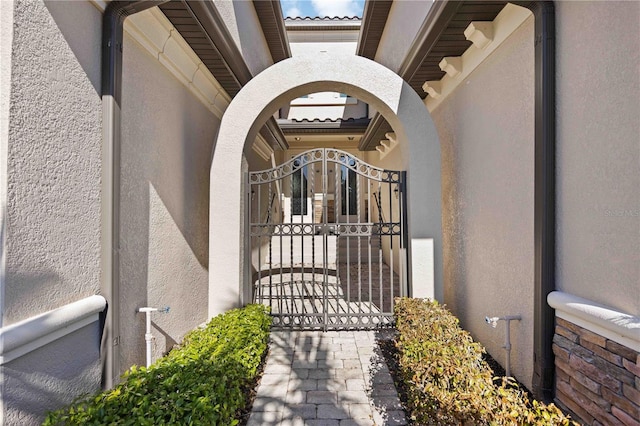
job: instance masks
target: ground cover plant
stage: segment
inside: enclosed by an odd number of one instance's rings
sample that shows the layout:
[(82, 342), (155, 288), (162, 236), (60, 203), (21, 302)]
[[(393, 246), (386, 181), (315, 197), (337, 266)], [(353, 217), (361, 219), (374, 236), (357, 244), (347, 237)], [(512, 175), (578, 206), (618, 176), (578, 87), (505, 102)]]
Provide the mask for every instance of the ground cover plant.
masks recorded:
[(121, 383), (113, 389), (77, 401), (69, 407), (50, 413), (43, 425), (101, 425), (105, 424), (144, 425), (176, 424), (185, 425), (235, 425), (239, 423), (238, 416), (246, 407), (249, 390), (255, 383), (256, 376), (267, 347), (271, 319), (266, 308), (260, 305), (250, 305), (244, 308), (232, 310), (214, 318), (204, 327), (195, 330), (186, 335), (182, 344), (147, 368), (134, 366), (125, 375)]
[(396, 343), (399, 353), (400, 374), (405, 388), (409, 413), (415, 424), (428, 425), (577, 425), (553, 404), (546, 405), (534, 400), (530, 400), (525, 392), (508, 379), (494, 379), (491, 369), (483, 359), (484, 347), (473, 341), (469, 333), (460, 328), (458, 319), (443, 306), (434, 301), (418, 299), (398, 298), (394, 310), (398, 332)]

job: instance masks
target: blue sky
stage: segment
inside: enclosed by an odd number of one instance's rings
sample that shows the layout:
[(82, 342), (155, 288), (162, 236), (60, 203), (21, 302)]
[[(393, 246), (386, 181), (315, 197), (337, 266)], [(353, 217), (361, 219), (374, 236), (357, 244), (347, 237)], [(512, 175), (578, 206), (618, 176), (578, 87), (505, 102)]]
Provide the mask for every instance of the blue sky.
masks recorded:
[(328, 16), (332, 17), (357, 16), (361, 17), (364, 5), (364, 0), (281, 0), (282, 12), (285, 17), (321, 17)]

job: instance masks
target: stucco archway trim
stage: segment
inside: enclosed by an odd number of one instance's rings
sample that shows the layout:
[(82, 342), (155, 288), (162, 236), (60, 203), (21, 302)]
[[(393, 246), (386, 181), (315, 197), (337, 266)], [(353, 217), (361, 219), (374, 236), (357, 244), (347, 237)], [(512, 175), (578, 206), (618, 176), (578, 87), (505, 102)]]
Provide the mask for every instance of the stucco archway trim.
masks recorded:
[(393, 128), (401, 144), (406, 144), (403, 150), (403, 165), (408, 175), (408, 224), (410, 271), (410, 282), (413, 297), (442, 298), (442, 242), (440, 146), (435, 127), (427, 110), (418, 95), (401, 77), (378, 63), (359, 56), (325, 54), (321, 55), (297, 56), (277, 63), (256, 76), (236, 95), (223, 116), (213, 154), (210, 176), (209, 272), (209, 315), (212, 316), (243, 304), (250, 284), (245, 278), (244, 227), (245, 222), (242, 162), (243, 152), (254, 138), (259, 128), (277, 108), (302, 95), (322, 91), (334, 91), (347, 93), (364, 101), (381, 113)]

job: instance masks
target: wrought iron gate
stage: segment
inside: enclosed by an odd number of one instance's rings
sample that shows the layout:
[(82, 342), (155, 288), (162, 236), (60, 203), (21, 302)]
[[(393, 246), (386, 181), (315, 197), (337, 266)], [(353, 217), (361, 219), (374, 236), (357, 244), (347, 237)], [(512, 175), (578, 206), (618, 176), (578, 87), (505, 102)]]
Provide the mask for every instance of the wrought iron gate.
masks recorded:
[(253, 301), (270, 306), (276, 327), (335, 329), (372, 328), (391, 324), (395, 296), (407, 295), (405, 172), (379, 169), (346, 152), (335, 149), (315, 149), (305, 152), (272, 169), (249, 173), (249, 245), (251, 249), (250, 275), (253, 281)]

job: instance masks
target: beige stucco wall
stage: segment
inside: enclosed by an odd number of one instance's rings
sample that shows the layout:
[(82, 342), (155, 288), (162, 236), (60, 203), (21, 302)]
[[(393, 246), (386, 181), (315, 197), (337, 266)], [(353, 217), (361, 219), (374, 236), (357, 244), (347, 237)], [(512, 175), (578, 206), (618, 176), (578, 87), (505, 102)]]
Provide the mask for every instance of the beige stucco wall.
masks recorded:
[(444, 260), (445, 303), (461, 319), (461, 325), (486, 347), (490, 354), (504, 365), (504, 326), (502, 322), (495, 330), (485, 323), (484, 316), (522, 315), (522, 321), (513, 323), (511, 329), (513, 374), (526, 385), (530, 387), (533, 367), (533, 324), (534, 242), (533, 237), (534, 221), (534, 77), (533, 17), (531, 17), (497, 50), (492, 54), (446, 99), (432, 113), (442, 143)]
[(3, 316), (5, 277), (6, 235), (6, 221), (7, 183), (8, 176), (7, 161), (10, 105), (11, 79), (11, 64), (14, 16), (14, 6), (13, 1), (0, 2), (0, 63), (4, 66), (0, 67), (0, 327), (2, 326)]
[(101, 378), (100, 349), (100, 323), (96, 321), (76, 331), (22, 356), (0, 367), (3, 381), (2, 397), (4, 406), (4, 413), (0, 414), (0, 424), (7, 426), (41, 425), (46, 413), (72, 403), (78, 396), (99, 391)]
[(425, 19), (432, 4), (432, 1), (423, 1), (412, 0), (408, 1), (394, 1), (391, 6), (387, 20), (375, 57), (376, 61), (397, 73), (418, 31)]
[(154, 58), (127, 36), (124, 47), (122, 112), (122, 132), (120, 276), (121, 370), (135, 364), (145, 364), (145, 317), (135, 312), (137, 308), (145, 306), (157, 307), (170, 306), (169, 314), (153, 314), (154, 358), (168, 351), (185, 333), (206, 320), (208, 284), (207, 268), (208, 254), (209, 163), (219, 120)]
[[(407, 149), (405, 141), (399, 141), (397, 145), (383, 156), (377, 151), (367, 151), (365, 159), (368, 163), (376, 167), (388, 170), (404, 171), (403, 156), (403, 150)], [(406, 250), (399, 250), (400, 244), (400, 237), (393, 237), (393, 252), (391, 249), (391, 237), (382, 238), (383, 257), (387, 265), (391, 265), (390, 256), (393, 255), (393, 268), (395, 273), (402, 276), (406, 271), (402, 269), (407, 267), (406, 263), (407, 257)], [(399, 201), (396, 201), (395, 195), (392, 192), (390, 204), (389, 199), (389, 187), (384, 184), (384, 189), (381, 191), (380, 202), (384, 219), (388, 222), (397, 222), (401, 221), (401, 206)], [(378, 210), (375, 199), (371, 199), (372, 217), (376, 220), (380, 220)], [(436, 298), (441, 298), (440, 291), (436, 291)]]
[(93, 5), (82, 2), (64, 2), (16, 1), (15, 5), (7, 164), (8, 164), (6, 265), (5, 302), (3, 316), (4, 326), (99, 292), (100, 268), (100, 196), (102, 115), (100, 93), (100, 60), (101, 14)]
[(312, 41), (305, 40), (295, 41), (290, 41), (290, 47), (292, 55), (293, 56), (308, 54), (313, 54), (317, 55), (332, 52), (330, 53), (349, 54), (355, 54), (357, 45), (358, 42), (346, 40), (348, 41), (318, 40), (312, 39)]
[(273, 63), (268, 46), (264, 37), (258, 17), (252, 2), (244, 0), (213, 0), (216, 8), (222, 17), (228, 29), (251, 72), (255, 75), (266, 68)]
[(557, 259), (557, 289), (601, 303), (634, 315), (640, 315), (640, 36), (640, 2), (556, 2), (557, 26)]
[[(100, 64), (101, 12), (88, 2), (36, 1), (20, 1), (2, 3), (2, 122), (0, 161), (3, 205), (6, 197), (6, 211), (2, 212), (3, 239), (6, 245), (1, 250), (6, 263), (0, 290), (6, 296), (2, 304), (2, 325), (6, 326), (97, 293), (100, 287), (100, 195), (102, 115), (100, 93)], [(12, 360), (0, 367), (0, 392), (1, 396), (0, 423), (8, 425), (40, 424), (46, 411), (70, 402), (79, 395), (97, 390), (100, 386), (99, 323), (95, 322), (62, 338)], [(13, 38), (6, 39), (6, 23), (13, 28)]]

